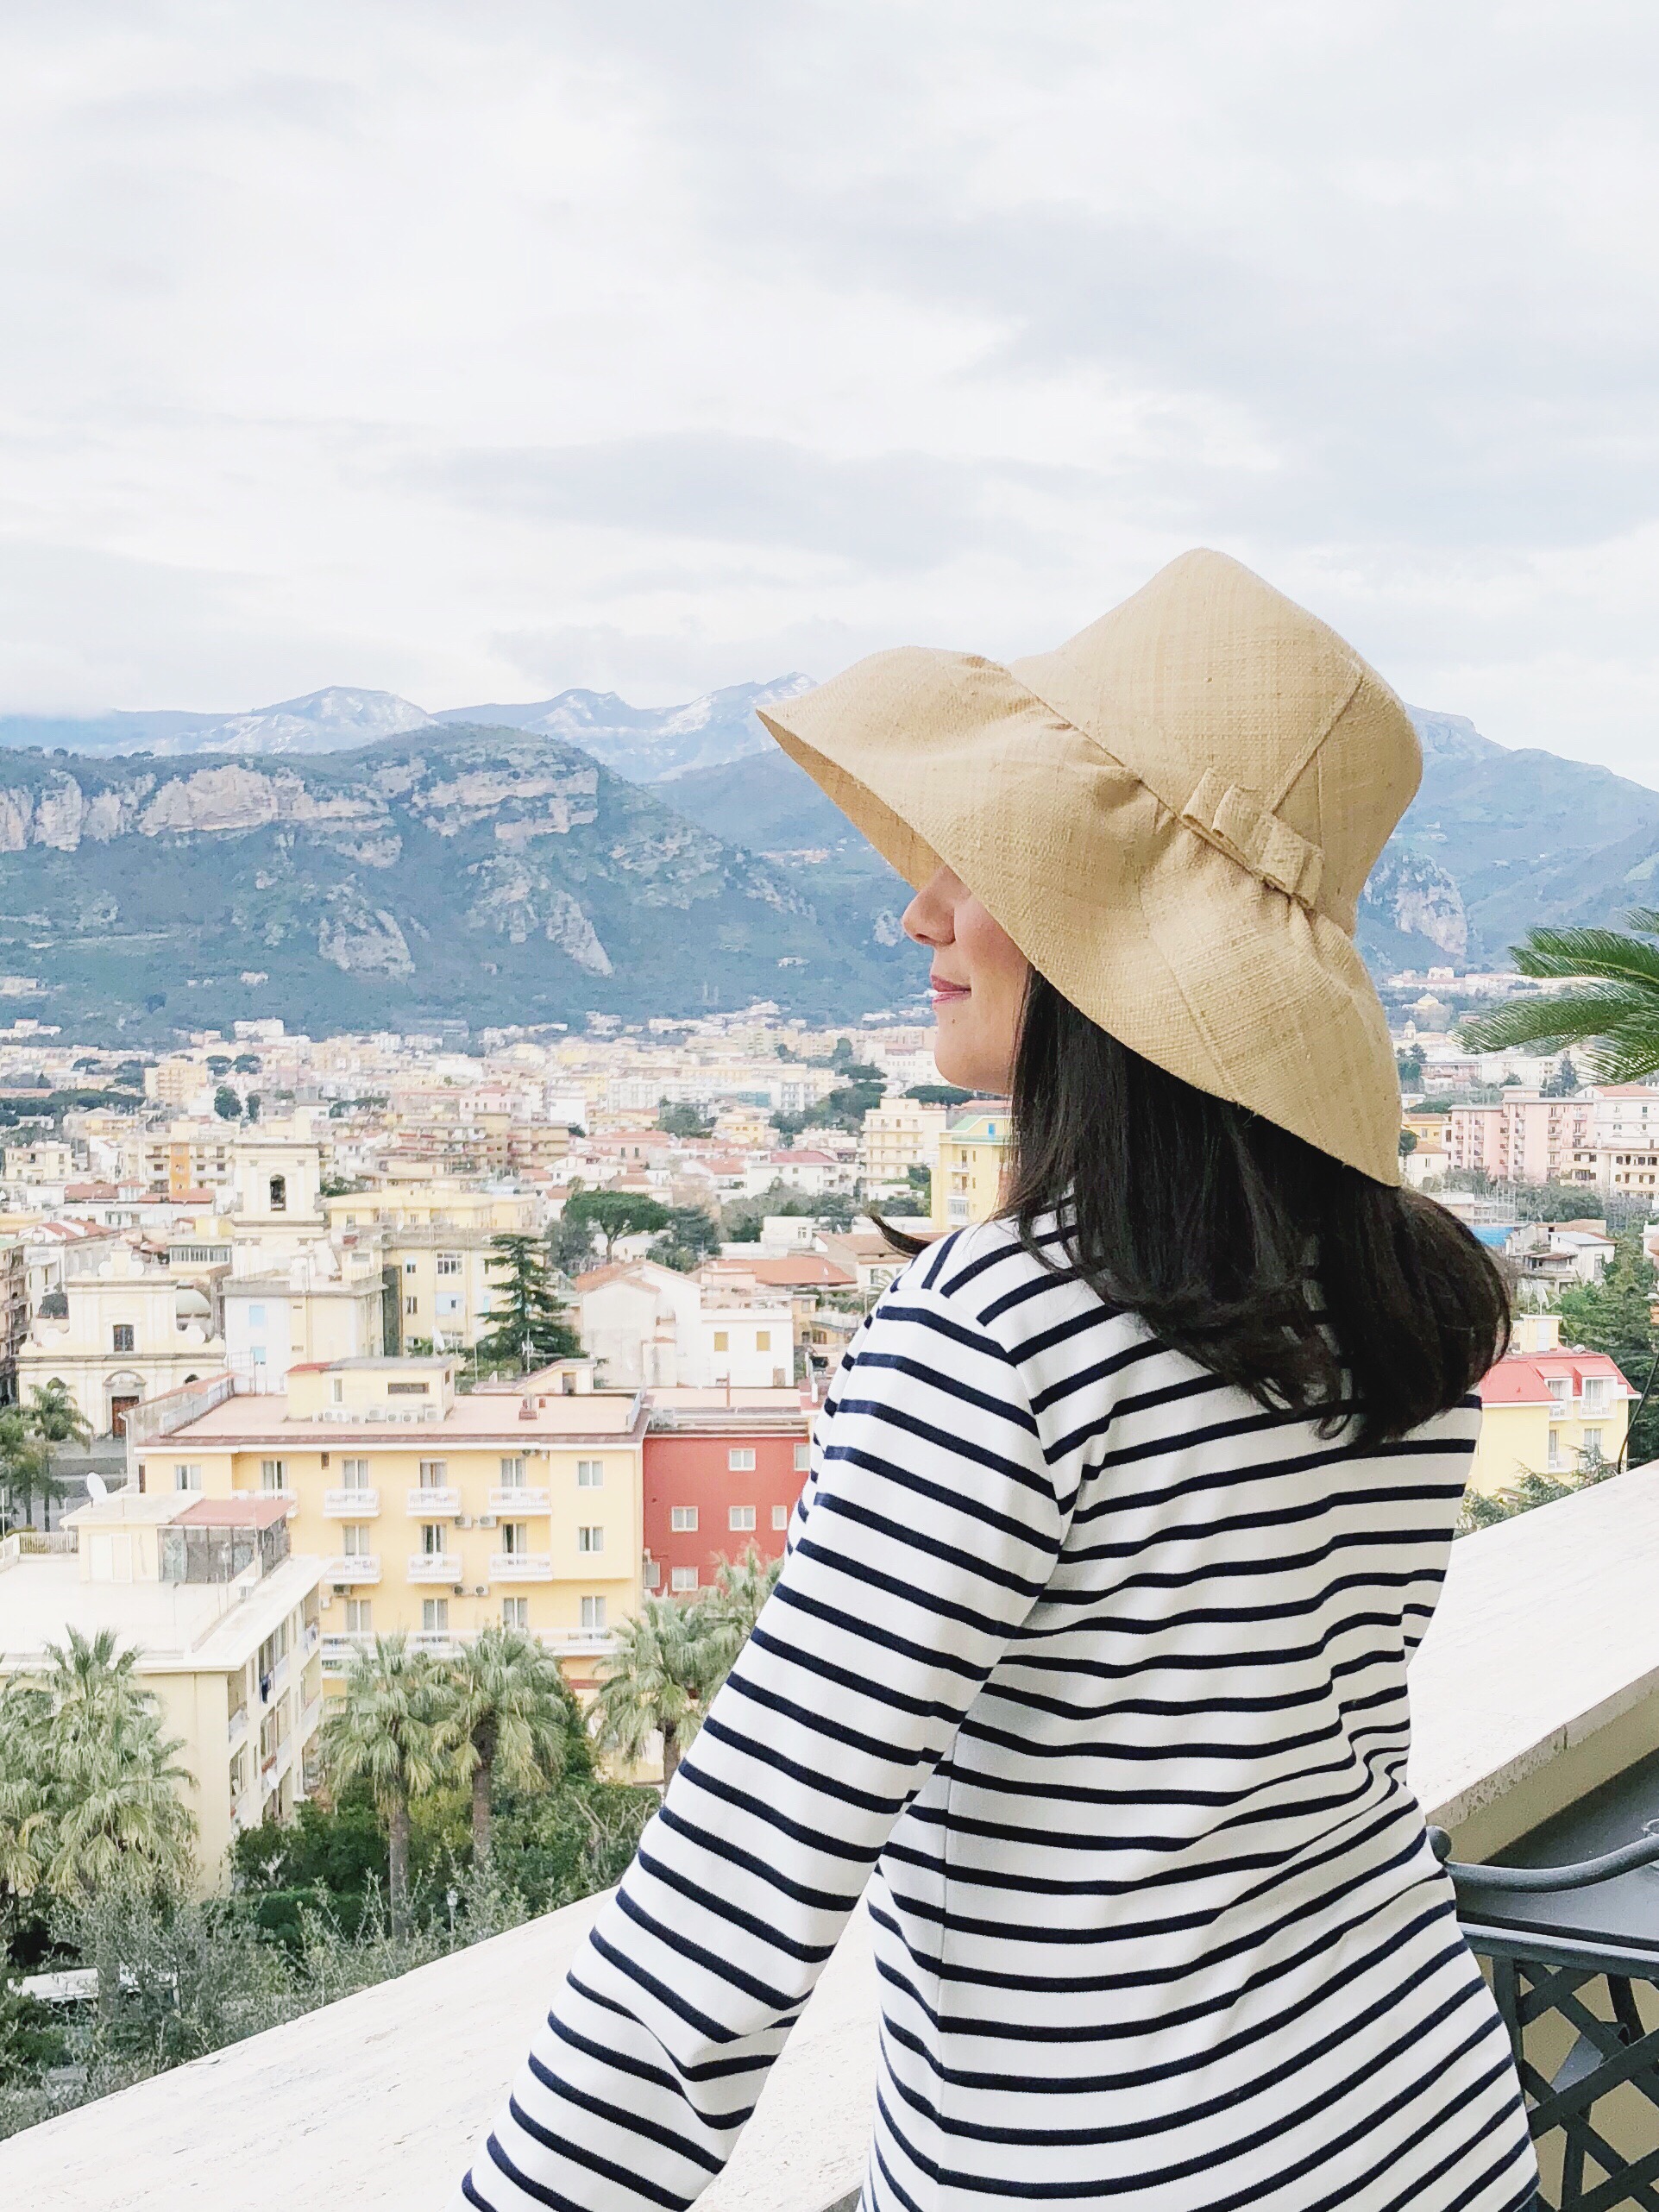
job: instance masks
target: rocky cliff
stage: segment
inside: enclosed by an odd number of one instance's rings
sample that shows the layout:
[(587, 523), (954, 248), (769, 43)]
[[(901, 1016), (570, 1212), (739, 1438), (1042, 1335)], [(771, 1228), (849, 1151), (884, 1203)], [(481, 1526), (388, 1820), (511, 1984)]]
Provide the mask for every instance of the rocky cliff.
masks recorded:
[(268, 1013), (316, 1029), (462, 1018), (474, 1024), (578, 1019), (589, 1009), (632, 1015), (735, 1008), (764, 997), (809, 1014), (851, 1015), (912, 991), (917, 978), (895, 927), (895, 886), (879, 864), (830, 877), (738, 850), (575, 748), (544, 733), (450, 726), (309, 761), (91, 759), (19, 752), (0, 757), (0, 970), (39, 979), (47, 998), (29, 1010), (77, 1034), (114, 1026), (140, 1035)]

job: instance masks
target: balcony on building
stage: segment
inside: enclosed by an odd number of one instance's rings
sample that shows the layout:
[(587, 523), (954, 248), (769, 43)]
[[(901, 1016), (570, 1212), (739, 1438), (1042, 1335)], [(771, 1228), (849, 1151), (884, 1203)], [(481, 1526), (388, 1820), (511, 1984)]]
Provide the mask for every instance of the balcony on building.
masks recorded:
[(462, 1562), (458, 1555), (423, 1553), (410, 1555), (407, 1568), (407, 1580), (416, 1583), (456, 1585), (462, 1580)]
[(488, 1510), (497, 1514), (508, 1515), (517, 1514), (537, 1515), (550, 1513), (551, 1508), (551, 1493), (550, 1489), (523, 1486), (493, 1487), (488, 1493)]
[(552, 1581), (554, 1574), (551, 1555), (519, 1552), (492, 1554), (490, 1561), (490, 1578), (493, 1582), (534, 1582)]
[(343, 1519), (365, 1519), (377, 1517), (380, 1511), (380, 1492), (377, 1488), (360, 1486), (347, 1488), (330, 1488), (324, 1492), (323, 1508), (325, 1517)]
[(410, 1489), (406, 1494), (406, 1513), (412, 1518), (447, 1518), (459, 1515), (462, 1510), (461, 1492), (456, 1486), (424, 1486)]
[[(49, 2205), (57, 2212), (204, 2212), (222, 2202), (231, 2174), (239, 2212), (290, 2212), (296, 2196), (325, 2188), (330, 2201), (370, 2211), (445, 2201), (511, 2082), (537, 2022), (603, 1901), (590, 1898), (0, 2143), (0, 2203)], [(1454, 1546), (1441, 1608), (1411, 1672), (1415, 1736), (1409, 1779), (1430, 1821), (1450, 1831), (1457, 1859), (1486, 1860), (1659, 1750), (1659, 1465), (1640, 1468), (1466, 1538)], [(878, 1993), (863, 1914), (855, 1914), (767, 2083), (727, 2170), (699, 2202), (710, 2212), (831, 2212), (858, 2188), (871, 2116)], [(549, 1648), (603, 1649), (606, 1630), (543, 1632)], [(1627, 2151), (1643, 2126), (1659, 2151), (1659, 2118), (1633, 2089)], [(324, 1666), (358, 1640), (330, 1633), (321, 1639)], [(436, 1650), (453, 1640), (436, 1631), (411, 1640)]]
[(322, 1580), (337, 1587), (378, 1583), (381, 1578), (381, 1561), (376, 1554), (349, 1554), (325, 1559)]

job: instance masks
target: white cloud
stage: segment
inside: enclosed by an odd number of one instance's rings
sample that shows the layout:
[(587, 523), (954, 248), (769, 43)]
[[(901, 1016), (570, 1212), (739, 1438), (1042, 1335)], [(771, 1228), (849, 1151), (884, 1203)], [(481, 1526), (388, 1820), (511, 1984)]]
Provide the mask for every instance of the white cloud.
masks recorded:
[(381, 685), (437, 707), (600, 683), (654, 700), (916, 639), (1010, 653), (1053, 643), (1188, 543), (1222, 543), (1329, 614), (1414, 699), (1472, 714), (1492, 737), (1592, 757), (1658, 783), (1649, 612), (1659, 536), (1654, 109), (1659, 20), (1642, 4), (1188, 0), (722, 0), (722, 3), (373, 0), (229, 12), (202, 0), (111, 7), (66, 2), (0, 24), (0, 283), (9, 306), (0, 393), (0, 710), (249, 705), (336, 682)]

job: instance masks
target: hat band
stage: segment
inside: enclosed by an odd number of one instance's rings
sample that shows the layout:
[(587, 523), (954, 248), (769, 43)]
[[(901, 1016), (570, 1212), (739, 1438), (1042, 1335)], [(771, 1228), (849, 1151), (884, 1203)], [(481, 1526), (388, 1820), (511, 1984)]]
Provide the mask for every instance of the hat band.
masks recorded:
[(1206, 839), (1270, 884), (1310, 909), (1315, 907), (1322, 884), (1324, 858), (1322, 848), (1305, 839), (1263, 805), (1258, 795), (1230, 782), (1215, 770), (1208, 770), (1178, 814), (1181, 820)]

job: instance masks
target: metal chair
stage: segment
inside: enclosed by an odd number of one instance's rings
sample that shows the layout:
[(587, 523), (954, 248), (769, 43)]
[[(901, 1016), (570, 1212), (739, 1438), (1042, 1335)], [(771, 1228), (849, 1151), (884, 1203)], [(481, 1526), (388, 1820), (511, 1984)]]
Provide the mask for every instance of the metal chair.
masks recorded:
[[(1586, 1913), (1575, 1894), (1659, 1865), (1659, 1832), (1599, 1857), (1564, 1866), (1513, 1867), (1455, 1863), (1447, 1832), (1430, 1827), (1430, 1844), (1454, 1882), (1461, 1926), (1474, 1951), (1490, 1961), (1493, 1994), (1508, 2032), (1535, 2142), (1561, 2132), (1562, 2177), (1559, 2203), (1541, 2197), (1543, 2212), (1610, 2212), (1624, 2206), (1659, 2212), (1659, 2147), (1627, 2159), (1597, 2125), (1594, 2107), (1612, 2090), (1627, 2083), (1655, 2108), (1655, 2133), (1659, 2134), (1659, 2029), (1645, 2029), (1633, 1993), (1640, 1983), (1659, 1989), (1659, 1879), (1600, 1901), (1599, 1913)], [(1528, 2033), (1554, 2013), (1575, 2036), (1564, 2062), (1549, 2076), (1528, 2056)], [(1605, 1983), (1609, 2020), (1593, 2011), (1585, 1998), (1597, 1981)], [(1599, 2177), (1586, 2180), (1590, 2165), (1599, 2169)]]

